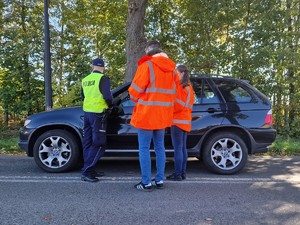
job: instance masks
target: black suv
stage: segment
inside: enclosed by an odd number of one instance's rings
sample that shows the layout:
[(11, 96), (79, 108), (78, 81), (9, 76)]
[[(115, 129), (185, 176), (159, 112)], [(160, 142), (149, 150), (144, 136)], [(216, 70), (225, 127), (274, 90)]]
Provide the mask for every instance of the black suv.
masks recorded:
[[(195, 101), (192, 114), (192, 129), (187, 138), (188, 157), (201, 158), (208, 169), (219, 174), (233, 174), (241, 170), (246, 165), (248, 154), (268, 152), (268, 147), (275, 141), (276, 131), (272, 127), (272, 107), (268, 98), (255, 88), (245, 81), (223, 76), (196, 75), (191, 77), (195, 93)], [(43, 112), (28, 116), (24, 126), (20, 129), (19, 142), (20, 148), (27, 152), (28, 156), (33, 157), (38, 166), (47, 172), (64, 172), (72, 169), (81, 162), (82, 148), (83, 114), (82, 107), (78, 106)], [(107, 145), (105, 156), (138, 156), (138, 149), (137, 130), (130, 125), (130, 121), (134, 104), (129, 98), (128, 89), (130, 82), (112, 91), (114, 100), (119, 106), (119, 111), (110, 114), (108, 118)], [(167, 157), (173, 156), (173, 148), (171, 142), (170, 129), (166, 128), (165, 145)], [(154, 154), (153, 149), (150, 154)]]

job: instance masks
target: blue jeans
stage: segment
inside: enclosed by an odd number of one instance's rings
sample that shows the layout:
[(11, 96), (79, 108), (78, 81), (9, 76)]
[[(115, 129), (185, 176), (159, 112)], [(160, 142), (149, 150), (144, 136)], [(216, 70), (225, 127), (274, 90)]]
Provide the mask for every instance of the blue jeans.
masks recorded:
[(172, 142), (174, 149), (174, 158), (175, 174), (177, 175), (181, 175), (182, 173), (186, 173), (187, 161), (187, 151), (186, 144), (187, 136), (187, 132), (176, 126), (171, 126), (171, 134)]
[(106, 128), (107, 126), (106, 121), (102, 121), (103, 115), (105, 114), (100, 113), (96, 113), (84, 112), (84, 121), (83, 144), (83, 151), (84, 165), (81, 171), (83, 176), (91, 176), (95, 171), (95, 166), (99, 159), (104, 155), (106, 147)]
[(149, 184), (151, 181), (151, 163), (150, 148), (151, 140), (153, 139), (154, 146), (156, 157), (156, 172), (155, 181), (160, 182), (158, 181), (163, 181), (164, 177), (165, 165), (166, 159), (164, 143), (164, 139), (165, 129), (157, 130), (150, 130), (138, 129), (139, 154), (139, 159), (142, 176), (142, 183), (145, 184)]

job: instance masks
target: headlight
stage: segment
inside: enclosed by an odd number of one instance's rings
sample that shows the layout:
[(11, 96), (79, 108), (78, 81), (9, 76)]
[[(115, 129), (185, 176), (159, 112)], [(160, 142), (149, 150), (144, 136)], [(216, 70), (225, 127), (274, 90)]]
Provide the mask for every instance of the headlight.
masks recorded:
[(25, 127), (30, 124), (31, 120), (27, 119), (26, 119), (24, 123), (24, 127)]

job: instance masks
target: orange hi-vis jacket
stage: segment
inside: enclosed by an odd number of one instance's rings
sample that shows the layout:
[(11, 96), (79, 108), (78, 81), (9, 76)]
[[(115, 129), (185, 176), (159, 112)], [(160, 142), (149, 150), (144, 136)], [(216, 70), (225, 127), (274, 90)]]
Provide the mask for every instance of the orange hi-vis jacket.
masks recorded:
[(172, 125), (175, 125), (185, 131), (190, 132), (191, 130), (191, 126), (192, 114), (191, 116), (192, 109), (194, 102), (194, 91), (192, 85), (189, 85), (183, 88), (183, 86), (179, 85), (176, 90), (177, 92), (175, 100), (174, 108), (173, 123)]
[(145, 56), (140, 59), (138, 63), (138, 67), (136, 73), (129, 89), (130, 97), (132, 101), (136, 102), (130, 123), (135, 127), (148, 130), (152, 130), (163, 129), (172, 125), (173, 113), (176, 90), (176, 84), (179, 84), (179, 77), (177, 72), (175, 69), (176, 63), (161, 54), (150, 56)]

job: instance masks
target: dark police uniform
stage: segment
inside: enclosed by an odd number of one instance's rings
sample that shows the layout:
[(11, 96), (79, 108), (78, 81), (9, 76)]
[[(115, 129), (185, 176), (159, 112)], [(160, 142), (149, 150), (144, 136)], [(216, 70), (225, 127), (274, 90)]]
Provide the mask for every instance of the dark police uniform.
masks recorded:
[[(112, 107), (112, 96), (110, 90), (110, 79), (99, 71), (94, 70), (91, 74), (85, 77), (82, 81), (82, 94), (84, 99), (83, 106), (84, 114), (83, 149), (84, 165), (81, 171), (82, 175), (81, 179), (84, 181), (95, 182), (99, 180), (95, 176), (96, 172), (94, 168), (95, 165), (102, 156), (104, 155), (106, 146), (106, 129), (107, 125), (106, 120), (102, 118), (105, 114), (107, 109)], [(94, 59), (93, 64), (99, 61), (104, 68), (104, 62), (100, 59)]]

